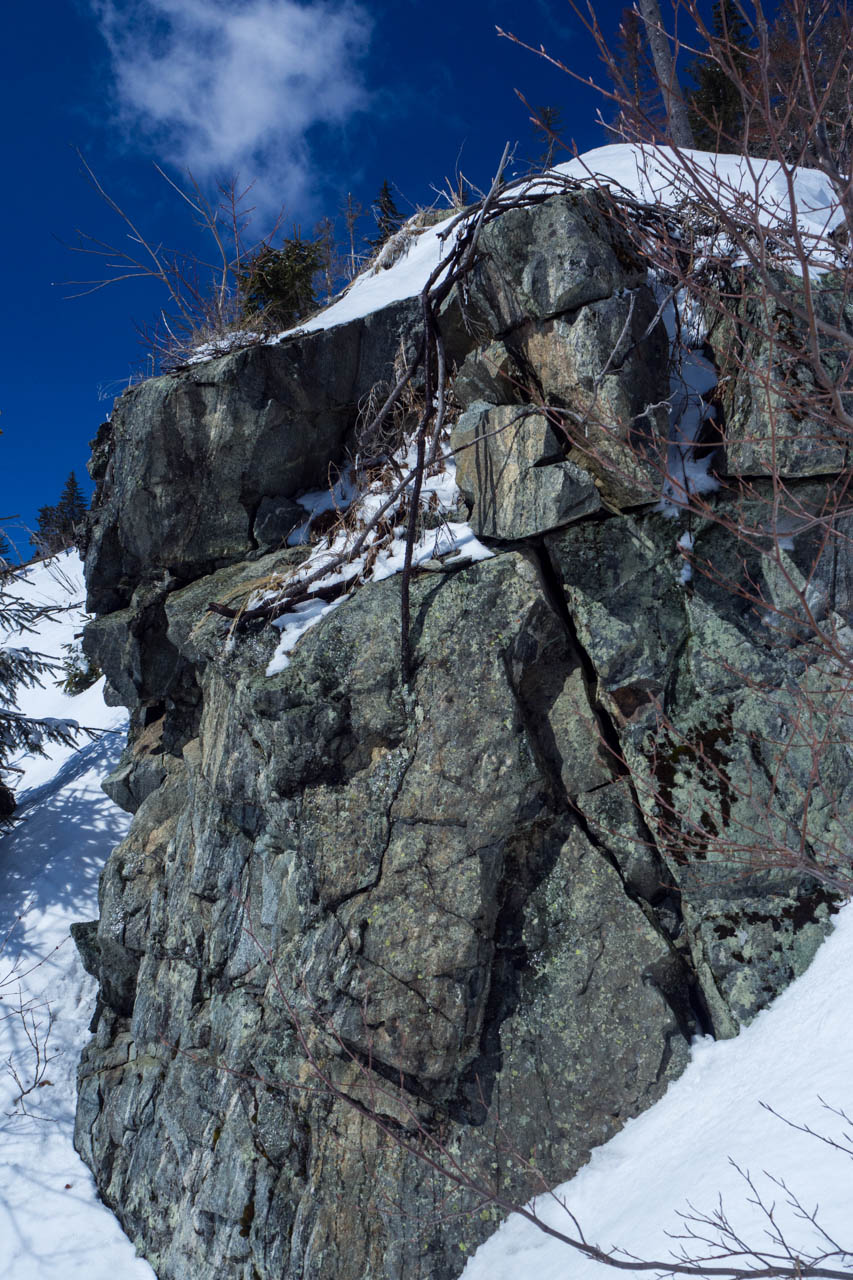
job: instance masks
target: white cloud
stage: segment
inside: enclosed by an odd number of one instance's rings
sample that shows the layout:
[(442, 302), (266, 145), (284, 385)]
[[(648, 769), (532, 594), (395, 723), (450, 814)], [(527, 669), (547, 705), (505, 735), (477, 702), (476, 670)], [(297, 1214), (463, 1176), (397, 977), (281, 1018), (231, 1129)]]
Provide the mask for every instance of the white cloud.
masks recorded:
[(342, 123), (367, 102), (359, 65), (370, 37), (370, 19), (357, 0), (117, 0), (91, 0), (110, 51), (118, 105), (126, 122), (155, 146), (158, 158), (191, 172), (201, 181), (238, 172), (243, 182), (260, 179), (254, 194), (262, 205), (274, 206), (284, 201), (290, 209), (310, 201), (311, 165), (305, 138), (314, 124)]

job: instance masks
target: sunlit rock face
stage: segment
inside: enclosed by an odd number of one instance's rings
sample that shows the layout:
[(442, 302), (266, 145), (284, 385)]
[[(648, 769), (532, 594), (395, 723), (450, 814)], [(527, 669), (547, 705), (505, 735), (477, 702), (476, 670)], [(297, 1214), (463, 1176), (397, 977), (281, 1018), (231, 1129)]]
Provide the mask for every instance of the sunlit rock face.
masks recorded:
[[(442, 320), (453, 365), (460, 504), (494, 557), (465, 567), (446, 562), (412, 578), (413, 678), (400, 681), (400, 578), (364, 586), (300, 639), (285, 668), (266, 675), (278, 632), (260, 623), (236, 632), (207, 603), (246, 600), (254, 585), (297, 564), (307, 551), (282, 545), (296, 498), (344, 458), (365, 392), (391, 377), (399, 349), (417, 341), (418, 300), (276, 347), (258, 347), (155, 380), (122, 397), (92, 463), (99, 485), (86, 568), (95, 620), (85, 641), (132, 720), (127, 750), (105, 789), (135, 820), (102, 875), (98, 929), (85, 932), (87, 962), (100, 976), (99, 1004), (80, 1068), (76, 1142), (105, 1199), (162, 1280), (452, 1280), (494, 1222), (474, 1192), (455, 1192), (416, 1152), (434, 1142), (482, 1184), (523, 1201), (538, 1184), (530, 1160), (549, 1182), (563, 1181), (683, 1070), (696, 1031), (730, 1037), (808, 964), (828, 925), (834, 902), (810, 877), (761, 862), (754, 850), (804, 829), (817, 848), (831, 847), (853, 799), (843, 756), (827, 751), (805, 829), (800, 791), (810, 776), (808, 745), (796, 737), (797, 690), (809, 692), (818, 718), (832, 681), (798, 630), (773, 628), (742, 585), (759, 581), (778, 602), (810, 562), (815, 611), (849, 616), (852, 572), (808, 533), (791, 550), (787, 577), (737, 543), (731, 518), (692, 521), (694, 579), (686, 582), (678, 526), (655, 509), (669, 350), (638, 261), (592, 196), (569, 195), (499, 218), (489, 228), (469, 291), (449, 298)], [(775, 743), (785, 740), (786, 787), (779, 787)], [(819, 503), (820, 482), (803, 479), (803, 503)]]
[[(787, 308), (781, 300), (747, 287), (732, 315), (712, 320), (712, 336), (720, 358), (733, 372), (720, 385), (721, 408), (725, 418), (726, 467), (733, 475), (751, 477), (776, 475), (786, 481), (818, 476), (835, 477), (849, 466), (849, 433), (833, 426), (832, 397), (826, 387), (836, 380), (849, 386), (842, 372), (849, 358), (849, 341), (841, 341), (837, 334), (853, 334), (853, 305), (834, 272), (826, 272), (815, 279), (807, 302), (791, 277), (778, 277), (780, 297), (791, 296), (795, 309)], [(819, 385), (814, 372), (800, 358), (810, 339), (802, 316), (813, 309), (820, 338), (820, 358), (828, 383)], [(853, 412), (853, 395), (848, 391), (841, 394), (843, 413)]]

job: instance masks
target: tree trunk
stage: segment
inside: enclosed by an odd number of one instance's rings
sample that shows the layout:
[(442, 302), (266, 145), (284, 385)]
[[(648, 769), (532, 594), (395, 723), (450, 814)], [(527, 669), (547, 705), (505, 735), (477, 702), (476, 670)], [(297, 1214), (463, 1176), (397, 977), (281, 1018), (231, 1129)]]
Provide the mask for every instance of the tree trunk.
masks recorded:
[(691, 147), (695, 146), (686, 106), (676, 76), (668, 38), (663, 26), (658, 0), (638, 0), (638, 6), (644, 23), (657, 77), (663, 97), (671, 139), (678, 147)]
[(0, 822), (10, 820), (16, 808), (16, 803), (12, 790), (4, 783), (0, 781)]

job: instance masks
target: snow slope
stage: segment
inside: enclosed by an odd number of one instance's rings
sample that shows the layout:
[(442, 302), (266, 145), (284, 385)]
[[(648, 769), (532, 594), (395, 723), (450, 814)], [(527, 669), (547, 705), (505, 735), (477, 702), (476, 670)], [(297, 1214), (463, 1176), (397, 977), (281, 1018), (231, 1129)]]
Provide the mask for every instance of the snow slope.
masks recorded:
[[(851, 1252), (824, 1265), (853, 1269), (853, 1158), (793, 1129), (761, 1107), (764, 1102), (785, 1118), (842, 1142), (845, 1131), (850, 1152), (853, 1127), (822, 1107), (820, 1100), (853, 1116), (853, 983), (853, 904), (846, 905), (836, 919), (836, 927), (805, 974), (734, 1040), (715, 1042), (708, 1037), (695, 1042), (689, 1067), (658, 1103), (597, 1150), (575, 1178), (538, 1202), (543, 1221), (576, 1237), (561, 1200), (576, 1217), (589, 1241), (607, 1250), (615, 1246), (643, 1259), (668, 1260), (677, 1244), (667, 1234), (684, 1232), (678, 1212), (715, 1212), (720, 1197), (732, 1223), (749, 1242), (766, 1247), (768, 1223), (732, 1162), (753, 1176), (758, 1194), (776, 1206), (776, 1221), (800, 1256), (832, 1247), (787, 1202), (785, 1192), (772, 1179), (781, 1177), (809, 1211), (819, 1206), (819, 1223)], [(598, 1280), (617, 1273), (576, 1253), (518, 1217), (512, 1217), (476, 1252), (461, 1274), (467, 1280)]]
[(393, 303), (418, 295), (431, 273), (445, 255), (445, 243), (442, 237), (456, 213), (443, 221), (415, 234), (406, 252), (389, 268), (368, 269), (357, 277), (343, 296), (323, 311), (290, 332), (308, 332), (330, 328), (373, 313)]
[[(96, 918), (98, 876), (109, 852), (123, 837), (131, 820), (102, 793), (99, 782), (117, 763), (125, 738), (125, 712), (104, 706), (101, 682), (77, 698), (68, 697), (53, 685), (23, 692), (18, 704), (24, 713), (72, 719), (103, 732), (79, 751), (53, 746), (46, 758), (26, 756), (17, 761), (24, 771), (17, 788), (21, 822), (0, 837), (0, 941), (13, 929), (0, 956), (0, 1276), (8, 1280), (151, 1280), (155, 1273), (136, 1254), (111, 1213), (98, 1201), (92, 1177), (72, 1148), (76, 1067), (94, 1007), (96, 983), (83, 969), (67, 930), (73, 921)], [(25, 644), (57, 657), (83, 624), (81, 566), (75, 554), (67, 554), (33, 568), (13, 591), (35, 601), (78, 605), (53, 623), (41, 623), (37, 636), (9, 637), (9, 644)], [(31, 1008), (30, 1034), (35, 1027), (40, 1043), (50, 1029), (45, 1083), (23, 1100), (29, 1115), (23, 1115), (8, 1062), (28, 1086), (32, 1079), (33, 1053), (24, 1023), (15, 1010), (20, 999)]]

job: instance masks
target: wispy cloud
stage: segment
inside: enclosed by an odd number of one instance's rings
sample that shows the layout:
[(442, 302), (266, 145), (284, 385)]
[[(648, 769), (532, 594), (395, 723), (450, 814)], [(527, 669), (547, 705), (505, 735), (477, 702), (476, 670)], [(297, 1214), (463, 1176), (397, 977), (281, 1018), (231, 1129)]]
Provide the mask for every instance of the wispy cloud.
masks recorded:
[(255, 193), (263, 206), (286, 202), (290, 210), (310, 202), (311, 163), (305, 136), (314, 125), (342, 123), (367, 102), (360, 66), (370, 37), (370, 20), (364, 7), (353, 0), (98, 0), (90, 1), (110, 50), (117, 103), (124, 121), (156, 148), (158, 158), (190, 171), (202, 182), (238, 171), (242, 180), (259, 179)]
[[(577, 37), (579, 30), (579, 24), (564, 20), (562, 11), (557, 12), (551, 0), (536, 0), (537, 8), (541, 18), (551, 30), (562, 40), (569, 40)], [(562, 57), (563, 51), (551, 49), (550, 52)]]

